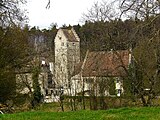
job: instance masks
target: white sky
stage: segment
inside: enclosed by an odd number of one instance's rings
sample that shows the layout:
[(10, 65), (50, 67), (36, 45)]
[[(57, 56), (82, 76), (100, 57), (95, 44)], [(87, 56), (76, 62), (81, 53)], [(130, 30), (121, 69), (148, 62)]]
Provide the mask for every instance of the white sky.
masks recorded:
[(68, 24), (72, 25), (76, 25), (81, 22), (80, 21), (82, 14), (83, 13), (87, 12), (87, 9), (90, 9), (94, 2), (100, 0), (51, 0), (51, 5), (49, 9), (46, 9), (46, 7), (48, 0), (27, 0), (28, 2), (26, 7), (28, 12), (29, 21), (29, 25), (32, 26), (39, 26), (39, 28), (50, 28), (48, 27), (52, 24), (50, 23), (57, 23), (58, 25), (58, 27), (60, 27), (65, 24), (68, 25)]

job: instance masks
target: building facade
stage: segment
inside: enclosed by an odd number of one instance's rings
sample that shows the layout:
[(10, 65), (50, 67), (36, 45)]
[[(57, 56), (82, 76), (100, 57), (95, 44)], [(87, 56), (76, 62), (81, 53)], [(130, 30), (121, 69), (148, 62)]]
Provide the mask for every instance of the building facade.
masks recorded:
[(59, 29), (56, 36), (54, 41), (55, 49), (55, 80), (57, 87), (62, 87), (64, 90), (64, 94), (69, 94), (70, 89), (71, 85), (70, 78), (71, 80), (71, 74), (73, 73), (75, 65), (80, 62), (80, 40), (78, 36), (74, 30), (73, 28), (71, 29)]
[(72, 83), (76, 85), (72, 86), (73, 92), (73, 94), (77, 94), (83, 91), (84, 93), (85, 91), (86, 95), (95, 94), (93, 95), (99, 96), (102, 94), (105, 96), (110, 96), (114, 95), (119, 96), (124, 92), (123, 85), (123, 78), (127, 77), (127, 73), (131, 60), (131, 54), (129, 50), (121, 50), (117, 51), (97, 51), (87, 52), (86, 55), (85, 59), (78, 64), (75, 69), (75, 72), (73, 72)]

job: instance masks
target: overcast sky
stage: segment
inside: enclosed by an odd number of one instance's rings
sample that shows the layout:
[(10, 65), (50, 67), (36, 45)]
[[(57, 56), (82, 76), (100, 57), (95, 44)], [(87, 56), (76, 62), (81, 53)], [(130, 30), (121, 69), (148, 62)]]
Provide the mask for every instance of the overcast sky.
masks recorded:
[(58, 25), (58, 27), (60, 27), (65, 24), (68, 25), (68, 24), (72, 25), (76, 25), (76, 24), (80, 23), (80, 21), (82, 14), (83, 13), (87, 12), (87, 9), (90, 9), (94, 2), (98, 1), (96, 0), (51, 0), (51, 5), (49, 9), (46, 9), (46, 7), (48, 0), (27, 0), (28, 2), (26, 6), (28, 13), (29, 21), (29, 25), (32, 26), (38, 26), (41, 28), (49, 28), (50, 24), (53, 23), (57, 23)]

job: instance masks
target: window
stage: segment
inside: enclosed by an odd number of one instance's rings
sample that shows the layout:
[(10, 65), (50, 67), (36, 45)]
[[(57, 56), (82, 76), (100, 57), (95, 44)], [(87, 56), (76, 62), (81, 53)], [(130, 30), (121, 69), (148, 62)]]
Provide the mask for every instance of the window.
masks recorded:
[(62, 65), (60, 68), (60, 71), (63, 71)]
[(57, 37), (61, 40), (63, 38), (59, 36)]
[(51, 94), (53, 94), (53, 90), (51, 90)]
[(122, 89), (118, 89), (117, 92), (117, 96), (120, 96), (122, 91), (120, 90)]
[(62, 41), (61, 46), (64, 46), (64, 42), (63, 43)]
[(46, 95), (48, 95), (48, 90), (46, 88)]
[(118, 94), (121, 94), (121, 89), (118, 89)]
[(120, 78), (117, 77), (116, 79), (116, 83), (120, 83)]

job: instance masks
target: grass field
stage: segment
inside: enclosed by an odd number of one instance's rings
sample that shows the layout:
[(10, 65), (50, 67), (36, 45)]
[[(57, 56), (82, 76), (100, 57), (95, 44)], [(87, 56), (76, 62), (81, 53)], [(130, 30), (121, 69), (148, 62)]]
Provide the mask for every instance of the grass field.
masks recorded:
[(160, 120), (160, 107), (149, 107), (147, 108), (144, 107), (140, 108), (124, 108), (107, 110), (91, 111), (87, 110), (85, 111), (67, 112), (43, 112), (41, 111), (27, 112), (12, 114), (8, 114), (0, 115), (0, 120)]

